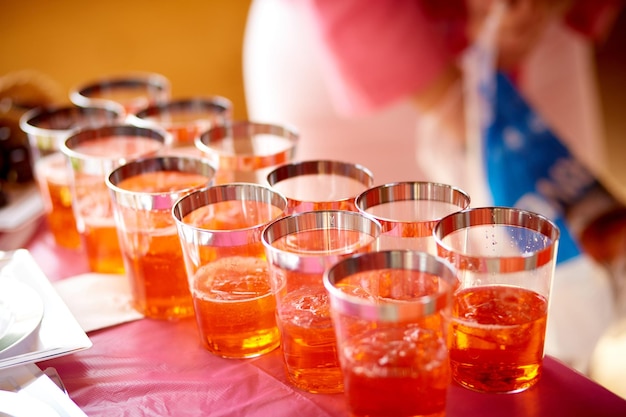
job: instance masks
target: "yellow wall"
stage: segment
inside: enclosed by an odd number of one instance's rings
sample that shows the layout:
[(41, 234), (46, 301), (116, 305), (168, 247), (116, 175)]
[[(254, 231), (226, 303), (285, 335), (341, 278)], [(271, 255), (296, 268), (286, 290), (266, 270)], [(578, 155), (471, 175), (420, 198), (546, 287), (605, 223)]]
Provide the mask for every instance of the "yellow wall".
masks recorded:
[(249, 0), (109, 0), (105, 1), (63, 0), (54, 1), (40, 0), (0, 0), (0, 76), (19, 70), (30, 69), (44, 73), (57, 83), (62, 94), (59, 100), (68, 101), (66, 94), (73, 85), (98, 77), (130, 71), (158, 72), (170, 79), (173, 97), (180, 98), (198, 95), (222, 95), (233, 101), (235, 118), (246, 118), (246, 112), (242, 79), (241, 56), (242, 40)]

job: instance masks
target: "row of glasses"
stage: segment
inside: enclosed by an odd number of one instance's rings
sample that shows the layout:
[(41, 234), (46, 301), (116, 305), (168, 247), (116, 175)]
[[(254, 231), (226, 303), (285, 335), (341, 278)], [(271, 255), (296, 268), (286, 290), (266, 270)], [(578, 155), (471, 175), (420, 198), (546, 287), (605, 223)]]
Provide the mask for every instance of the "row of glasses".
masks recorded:
[[(327, 189), (327, 197), (320, 196), (307, 200), (306, 180), (282, 192), (291, 194), (292, 216), (273, 222), (290, 224), (281, 228), (281, 233), (293, 234), (292, 257), (283, 248), (273, 248), (273, 223), (265, 229), (264, 236), (276, 291), (279, 325), (283, 334), (283, 353), (289, 381), (295, 386), (313, 392), (332, 392), (345, 391), (351, 411), (356, 415), (375, 415), (382, 410), (395, 410), (401, 415), (444, 415), (446, 380), (450, 376), (461, 385), (480, 392), (520, 392), (534, 385), (540, 378), (550, 290), (558, 244), (559, 232), (555, 224), (539, 214), (508, 207), (469, 208), (470, 197), (457, 187), (427, 182), (400, 182), (368, 188), (353, 199), (334, 198), (335, 203), (351, 201), (360, 214), (375, 219), (381, 228), (377, 242), (363, 255), (356, 251), (321, 268), (326, 292), (308, 297), (316, 303), (297, 302), (299, 313), (309, 312), (308, 320), (300, 318), (297, 323), (314, 323), (310, 311), (331, 315), (342, 383), (328, 386), (330, 372), (323, 374), (324, 364), (302, 358), (303, 349), (292, 351), (293, 341), (301, 342), (313, 353), (319, 345), (319, 354), (329, 347), (321, 343), (307, 343), (304, 335), (285, 325), (281, 326), (281, 299), (288, 300), (289, 275), (298, 273), (296, 265), (307, 265), (296, 257), (310, 249), (299, 247), (297, 236), (308, 229), (296, 223), (297, 216), (313, 216), (313, 212), (298, 213), (298, 207), (316, 200), (332, 200), (333, 187), (317, 187), (317, 193)], [(329, 161), (305, 161), (279, 167), (267, 178), (272, 186), (290, 176), (315, 175), (314, 165), (323, 166)], [(322, 252), (323, 238), (317, 237), (311, 247), (312, 252)], [(326, 229), (332, 222), (326, 218), (313, 228), (328, 233)], [(318, 217), (325, 213), (323, 206), (308, 205), (307, 209), (319, 208)], [(309, 330), (312, 336), (324, 334), (317, 327)], [(314, 288), (315, 279), (301, 287)], [(317, 184), (315, 178), (308, 178), (309, 184)], [(307, 163), (310, 171), (300, 167)]]
[(122, 122), (124, 111), (119, 105), (108, 104), (102, 107), (90, 107), (62, 106), (50, 108), (35, 108), (25, 113), (20, 120), (20, 127), (28, 136), (36, 181), (39, 187), (43, 202), (47, 220), (54, 239), (59, 246), (76, 250), (81, 244), (72, 207), (72, 199), (70, 191), (70, 176), (66, 166), (65, 157), (61, 150), (63, 143), (76, 129), (99, 126)]
[(150, 73), (132, 73), (89, 81), (72, 88), (68, 95), (73, 105), (68, 105), (44, 108), (36, 108), (24, 114), (20, 120), (20, 127), (28, 136), (32, 161), (36, 181), (40, 189), (47, 221), (56, 244), (64, 248), (77, 249), (83, 245), (76, 223), (70, 190), (70, 172), (66, 167), (66, 159), (62, 151), (63, 142), (76, 131), (85, 128), (95, 128), (105, 125), (124, 124), (128, 114), (142, 107), (169, 100), (171, 89), (168, 79), (160, 74)]
[(553, 222), (535, 213), (508, 207), (480, 207), (451, 213), (436, 223), (432, 231), (437, 253), (399, 249), (379, 250), (341, 260), (325, 271), (323, 280), (330, 297), (330, 311), (333, 321), (348, 407), (353, 415), (445, 415), (446, 393), (450, 377), (460, 385), (479, 392), (512, 393), (524, 391), (537, 383), (541, 376), (549, 298), (560, 232)]
[[(534, 357), (530, 357), (532, 364), (515, 364), (515, 353), (508, 366), (513, 370), (500, 379), (489, 374), (488, 384), (476, 385), (462, 371), (463, 367), (476, 368), (470, 364), (458, 360), (455, 352), (467, 350), (467, 346), (461, 346), (468, 336), (455, 337), (463, 324), (471, 326), (475, 317), (460, 308), (474, 303), (462, 303), (459, 288), (475, 286), (473, 279), (462, 279), (461, 284), (451, 285), (449, 277), (444, 279), (457, 266), (471, 265), (463, 255), (437, 248), (440, 258), (424, 254), (420, 262), (410, 261), (412, 252), (390, 250), (399, 248), (433, 252), (435, 227), (445, 223), (439, 220), (448, 214), (457, 212), (472, 213), (480, 209), (466, 210), (470, 198), (460, 190), (446, 185), (416, 182), (391, 184), (367, 189), (354, 199), (355, 211), (324, 209), (298, 212), (297, 205), (307, 201), (345, 202), (346, 198), (332, 193), (333, 187), (322, 187), (332, 192), (325, 197), (315, 196), (311, 197), (293, 196), (287, 205), (260, 223), (253, 222), (261, 232), (268, 264), (269, 271), (263, 270), (262, 277), (269, 273), (271, 286), (266, 283), (265, 290), (271, 289), (275, 303), (276, 315), (285, 365), (289, 381), (295, 386), (311, 392), (339, 392), (345, 390), (351, 407), (358, 412), (365, 412), (374, 398), (386, 398), (389, 402), (382, 402), (382, 407), (389, 409), (395, 397), (403, 407), (417, 407), (424, 412), (441, 409), (446, 377), (449, 373), (447, 355), (442, 356), (442, 345), (450, 349), (451, 376), (459, 383), (479, 391), (514, 392), (526, 389), (538, 380), (543, 349), (549, 279), (554, 266), (552, 257), (546, 258), (547, 254), (554, 254), (558, 232), (547, 230), (553, 226), (549, 221), (537, 231), (541, 239), (531, 233), (530, 242), (541, 241), (544, 264), (531, 263), (516, 271), (522, 275), (532, 273), (531, 269), (539, 265), (545, 272), (531, 291), (507, 291), (499, 298), (494, 295), (501, 289), (489, 288), (488, 297), (496, 307), (497, 315), (502, 315), (506, 305), (529, 305), (521, 321), (527, 320), (529, 310), (538, 313), (535, 329), (525, 333), (537, 337), (534, 343)], [(413, 301), (420, 306), (432, 299), (437, 300), (437, 308), (431, 309), (421, 318), (403, 330), (397, 329), (407, 325), (404, 318), (391, 325), (392, 330), (382, 331), (382, 336), (373, 336), (377, 346), (384, 341), (395, 349), (383, 348), (369, 358), (379, 364), (382, 357), (389, 365), (373, 380), (393, 381), (398, 372), (413, 372), (412, 387), (431, 387), (425, 397), (433, 401), (407, 401), (404, 396), (375, 396), (344, 388), (362, 386), (353, 381), (371, 381), (372, 374), (357, 374), (368, 368), (361, 363), (355, 366), (354, 358), (367, 359), (367, 355), (345, 356), (355, 349), (355, 344), (343, 344), (346, 328), (354, 330), (354, 326), (341, 327), (336, 323), (345, 319), (345, 311), (331, 306), (332, 288), (320, 278), (343, 260), (350, 261), (361, 252), (384, 258), (366, 261), (365, 268), (385, 259), (387, 267), (375, 267), (376, 285), (372, 284), (372, 273), (367, 274), (369, 284), (357, 289), (352, 283), (349, 291), (357, 291), (358, 305), (365, 299), (379, 306), (397, 297), (403, 302)], [(239, 331), (229, 334), (223, 326), (224, 317), (242, 317), (232, 312), (220, 316), (211, 306), (234, 308), (235, 304), (223, 303), (233, 295), (224, 296), (229, 291), (216, 291), (214, 276), (224, 276), (197, 272), (205, 266), (198, 253), (197, 241), (214, 241), (216, 231), (232, 232), (237, 226), (215, 226), (214, 214), (202, 216), (211, 238), (202, 240), (196, 236), (187, 241), (190, 263), (195, 261), (191, 274), (195, 275), (193, 292), (204, 295), (196, 300), (196, 318), (205, 347), (214, 353), (228, 357), (247, 357), (262, 354), (276, 347), (276, 343), (246, 351), (241, 348), (252, 344)], [(498, 242), (506, 242), (502, 247), (509, 248), (511, 239), (526, 251), (538, 250), (531, 247), (518, 236), (511, 237), (510, 228), (527, 227), (526, 220), (516, 225), (508, 218), (505, 233), (494, 233), (488, 245), (491, 251), (488, 255), (511, 262), (508, 258), (519, 254), (498, 252)], [(254, 305), (252, 317), (261, 317), (263, 309), (262, 295), (248, 288), (247, 295), (237, 283), (234, 287), (244, 304)], [(524, 294), (541, 294), (544, 304), (536, 308), (523, 298)], [(505, 362), (498, 363), (494, 372), (492, 363), (488, 360), (488, 368), (498, 376), (506, 366)], [(508, 290), (510, 277), (505, 274), (506, 279), (492, 281)], [(179, 235), (182, 240), (185, 215), (179, 214)], [(374, 320), (374, 334), (385, 327), (378, 318)], [(505, 332), (497, 328), (493, 336), (499, 339), (506, 339)], [(407, 294), (403, 294), (390, 283), (399, 282), (400, 288), (409, 287)], [(461, 248), (466, 250), (467, 233), (461, 233)], [(217, 294), (223, 297), (222, 304), (208, 301)], [(278, 334), (267, 327), (256, 331), (266, 334)], [(484, 354), (488, 359), (495, 346), (485, 348)], [(401, 360), (395, 364), (390, 352), (395, 352)], [(346, 215), (359, 217), (357, 222), (345, 220)], [(315, 166), (327, 166), (329, 161), (316, 161)], [(406, 356), (416, 352), (422, 352), (407, 362)], [(198, 210), (210, 202), (204, 201), (193, 209)], [(503, 211), (512, 210), (519, 217), (520, 211), (502, 207)], [(228, 183), (227, 187), (251, 185)], [(229, 254), (212, 258), (227, 260)], [(444, 302), (454, 293), (453, 302)], [(245, 272), (246, 268), (238, 267), (232, 269)], [(495, 271), (510, 272), (497, 266)], [(206, 196), (208, 189), (196, 193)], [(457, 220), (452, 223), (457, 226), (464, 223)], [(484, 305), (485, 299), (480, 299), (477, 305)], [(403, 343), (412, 348), (403, 351)], [(350, 365), (355, 372), (345, 372)], [(439, 273), (427, 272), (434, 267)], [(522, 277), (518, 286), (527, 281)], [(370, 337), (363, 337), (363, 341), (371, 341)], [(478, 380), (484, 379), (484, 375), (477, 375)], [(444, 324), (449, 321), (451, 331)], [(379, 250), (389, 247), (389, 252)], [(444, 257), (452, 263), (444, 263)], [(251, 276), (249, 272), (245, 276), (250, 280)], [(392, 307), (399, 301), (391, 301)], [(366, 409), (358, 411), (362, 405)], [(188, 232), (187, 238), (194, 235)]]
[[(375, 415), (384, 409), (402, 415), (444, 415), (446, 383), (450, 377), (467, 388), (485, 392), (517, 392), (532, 386), (540, 378), (549, 294), (558, 239), (558, 228), (546, 218), (527, 211), (505, 207), (469, 208), (469, 196), (453, 186), (424, 182), (402, 182), (373, 187), (373, 174), (364, 166), (338, 161), (293, 161), (298, 134), (293, 128), (245, 121), (232, 122), (228, 100), (170, 100), (162, 98), (144, 107), (126, 104), (124, 110), (135, 129), (162, 133), (161, 155), (142, 155), (142, 160), (109, 165), (106, 180), (115, 209), (119, 243), (126, 251), (126, 272), (132, 277), (135, 305), (150, 317), (169, 318), (195, 314), (203, 346), (216, 355), (235, 358), (257, 356), (281, 346), (288, 382), (306, 391), (325, 393), (345, 391), (350, 409), (355, 415)], [(148, 281), (177, 283), (184, 305), (166, 308), (175, 291)], [(204, 179), (191, 183), (155, 178), (175, 172), (194, 177), (200, 168)], [(76, 148), (83, 140), (74, 139), (66, 145), (73, 166), (96, 166), (79, 159)], [(162, 276), (151, 271), (149, 264), (166, 272)], [(198, 118), (192, 128), (183, 128), (190, 120)], [(174, 184), (166, 190), (158, 187), (163, 183)]]

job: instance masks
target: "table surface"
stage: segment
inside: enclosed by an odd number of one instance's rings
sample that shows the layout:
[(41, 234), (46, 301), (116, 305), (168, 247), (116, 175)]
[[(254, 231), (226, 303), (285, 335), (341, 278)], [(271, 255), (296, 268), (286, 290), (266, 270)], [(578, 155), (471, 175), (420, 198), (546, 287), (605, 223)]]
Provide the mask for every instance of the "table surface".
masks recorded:
[[(225, 359), (212, 355), (201, 346), (194, 318), (175, 321), (144, 319), (88, 333), (94, 345), (90, 349), (37, 364), (43, 369), (51, 366), (57, 369), (71, 397), (88, 416), (264, 416), (348, 416), (347, 408), (342, 394), (328, 395), (312, 394), (292, 388), (286, 381), (279, 350), (258, 358), (241, 360)], [(544, 361), (544, 373), (538, 384), (525, 392), (514, 394), (489, 394), (477, 393), (452, 384), (448, 395), (447, 416), (509, 416), (592, 417), (626, 416), (626, 401), (548, 355)], [(41, 229), (26, 246), (45, 274), (52, 282), (89, 271), (83, 252), (62, 249), (56, 246), (46, 226), (43, 222)]]

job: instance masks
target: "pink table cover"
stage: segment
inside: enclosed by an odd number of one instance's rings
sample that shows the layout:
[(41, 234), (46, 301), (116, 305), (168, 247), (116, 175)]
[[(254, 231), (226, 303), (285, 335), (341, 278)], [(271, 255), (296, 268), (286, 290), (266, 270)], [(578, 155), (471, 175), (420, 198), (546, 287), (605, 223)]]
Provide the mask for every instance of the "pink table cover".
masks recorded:
[[(91, 349), (40, 363), (41, 369), (51, 366), (57, 369), (72, 399), (90, 416), (263, 416), (348, 416), (343, 394), (329, 395), (311, 394), (292, 388), (286, 381), (279, 350), (258, 358), (242, 360), (225, 359), (212, 355), (201, 346), (194, 320), (164, 321), (145, 319), (89, 333), (93, 345)], [(626, 401), (551, 357), (545, 357), (543, 377), (535, 387), (518, 394), (488, 394), (476, 393), (453, 384), (449, 388), (447, 417), (495, 416), (606, 417), (626, 417)], [(27, 247), (51, 282), (87, 271), (87, 263), (82, 253), (56, 247), (45, 224)]]

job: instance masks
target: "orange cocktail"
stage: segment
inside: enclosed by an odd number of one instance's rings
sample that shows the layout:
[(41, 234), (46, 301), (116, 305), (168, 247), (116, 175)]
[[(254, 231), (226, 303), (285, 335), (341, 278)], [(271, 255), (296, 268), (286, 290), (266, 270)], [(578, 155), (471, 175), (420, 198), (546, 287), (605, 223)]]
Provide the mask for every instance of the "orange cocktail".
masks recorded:
[(423, 252), (403, 251), (377, 251), (340, 261), (327, 270), (324, 277), (324, 284), (330, 295), (331, 314), (335, 328), (339, 355), (344, 381), (346, 397), (351, 416), (441, 416), (445, 414), (447, 392), (451, 381), (446, 336), (453, 290), (458, 284), (455, 270), (438, 258)]
[(283, 214), (287, 203), (283, 197), (266, 187), (258, 185), (239, 183), (212, 187), (192, 193), (179, 201), (173, 210), (184, 255), (200, 338), (206, 349), (219, 356), (231, 358), (241, 358), (261, 355), (277, 348), (281, 342), (276, 324), (276, 305), (260, 234), (267, 223)]
[(172, 134), (172, 144), (169, 153), (202, 155), (201, 151), (196, 147), (194, 142), (197, 137), (213, 126), (222, 124), (232, 119), (232, 103), (228, 98), (217, 96), (207, 96), (205, 97), (196, 97), (185, 99), (174, 99), (146, 107), (129, 116), (129, 121), (135, 125), (142, 126), (158, 125), (165, 129)]
[(35, 173), (37, 180), (46, 209), (46, 217), (51, 231), (57, 244), (67, 248), (78, 248), (80, 245), (80, 237), (77, 230), (72, 205), (72, 200), (67, 170), (68, 169), (65, 157), (62, 153), (56, 152), (38, 159), (35, 163)]
[(543, 358), (548, 306), (546, 298), (535, 292), (526, 289), (505, 286), (482, 287), (468, 288), (457, 293), (453, 309), (449, 342), (453, 377), (467, 387), (481, 391), (513, 392), (522, 390), (533, 384), (540, 376)]
[(330, 313), (329, 297), (323, 285), (322, 278), (325, 269), (341, 258), (372, 250), (379, 228), (376, 222), (355, 212), (330, 210), (295, 214), (275, 221), (265, 230), (263, 238), (270, 265), (273, 286), (276, 293), (278, 324), (281, 334), (284, 365), (291, 385), (307, 391), (317, 393), (334, 393), (343, 391), (343, 381), (337, 351), (337, 345)]
[(89, 127), (96, 127), (121, 121), (124, 110), (117, 106), (110, 106), (99, 108), (69, 106), (36, 108), (25, 113), (20, 120), (20, 126), (28, 135), (34, 167), (34, 171), (44, 204), (47, 220), (56, 244), (68, 248), (75, 249), (80, 246), (80, 237), (77, 230), (72, 205), (72, 201), (70, 189), (70, 175), (65, 157), (60, 151), (61, 144), (77, 129)]
[(417, 329), (413, 340), (403, 328), (377, 329), (345, 343), (342, 347), (344, 358), (343, 370), (348, 403), (354, 416), (444, 416), (448, 389), (450, 382), (450, 371), (446, 348), (441, 334), (422, 333), (418, 339)]
[(453, 379), (462, 386), (481, 392), (510, 393), (522, 391), (536, 384), (541, 376), (549, 299), (556, 263), (556, 257), (560, 232), (556, 224), (536, 213), (516, 208), (504, 207), (480, 207), (451, 214), (441, 219), (433, 231), (439, 255), (452, 263), (458, 271), (460, 286), (454, 295), (449, 338), (450, 359)]
[(193, 278), (192, 293), (199, 331), (204, 345), (210, 351), (222, 356), (233, 357), (243, 357), (254, 356), (274, 350), (279, 344), (279, 336), (275, 318), (275, 301), (268, 278), (267, 263), (264, 257), (240, 256), (227, 256), (201, 267)]
[[(332, 322), (330, 317), (328, 295), (319, 285), (312, 287), (304, 287), (281, 297), (278, 313), (278, 323), (282, 336), (282, 346), (285, 364), (290, 380), (296, 387), (314, 392), (340, 392), (343, 388), (343, 382), (338, 360), (336, 339)], [(294, 278), (287, 276), (287, 281)]]
[(194, 158), (174, 157), (155, 157), (132, 162), (116, 170), (109, 176), (107, 184), (113, 192), (114, 205), (121, 249), (131, 287), (135, 308), (149, 318), (170, 319), (191, 316), (194, 312), (181, 249), (171, 209), (176, 200), (182, 196), (200, 187), (210, 185), (214, 174), (213, 167), (202, 161)]
[(114, 169), (131, 160), (156, 154), (162, 147), (165, 140), (165, 134), (156, 130), (139, 128), (127, 125), (112, 125), (98, 128), (80, 130), (65, 141), (62, 150), (69, 159), (71, 168), (71, 187), (73, 206), (77, 227), (82, 239), (82, 243), (87, 255), (90, 268), (93, 272), (108, 273), (125, 273), (113, 211), (112, 200), (104, 178)]

